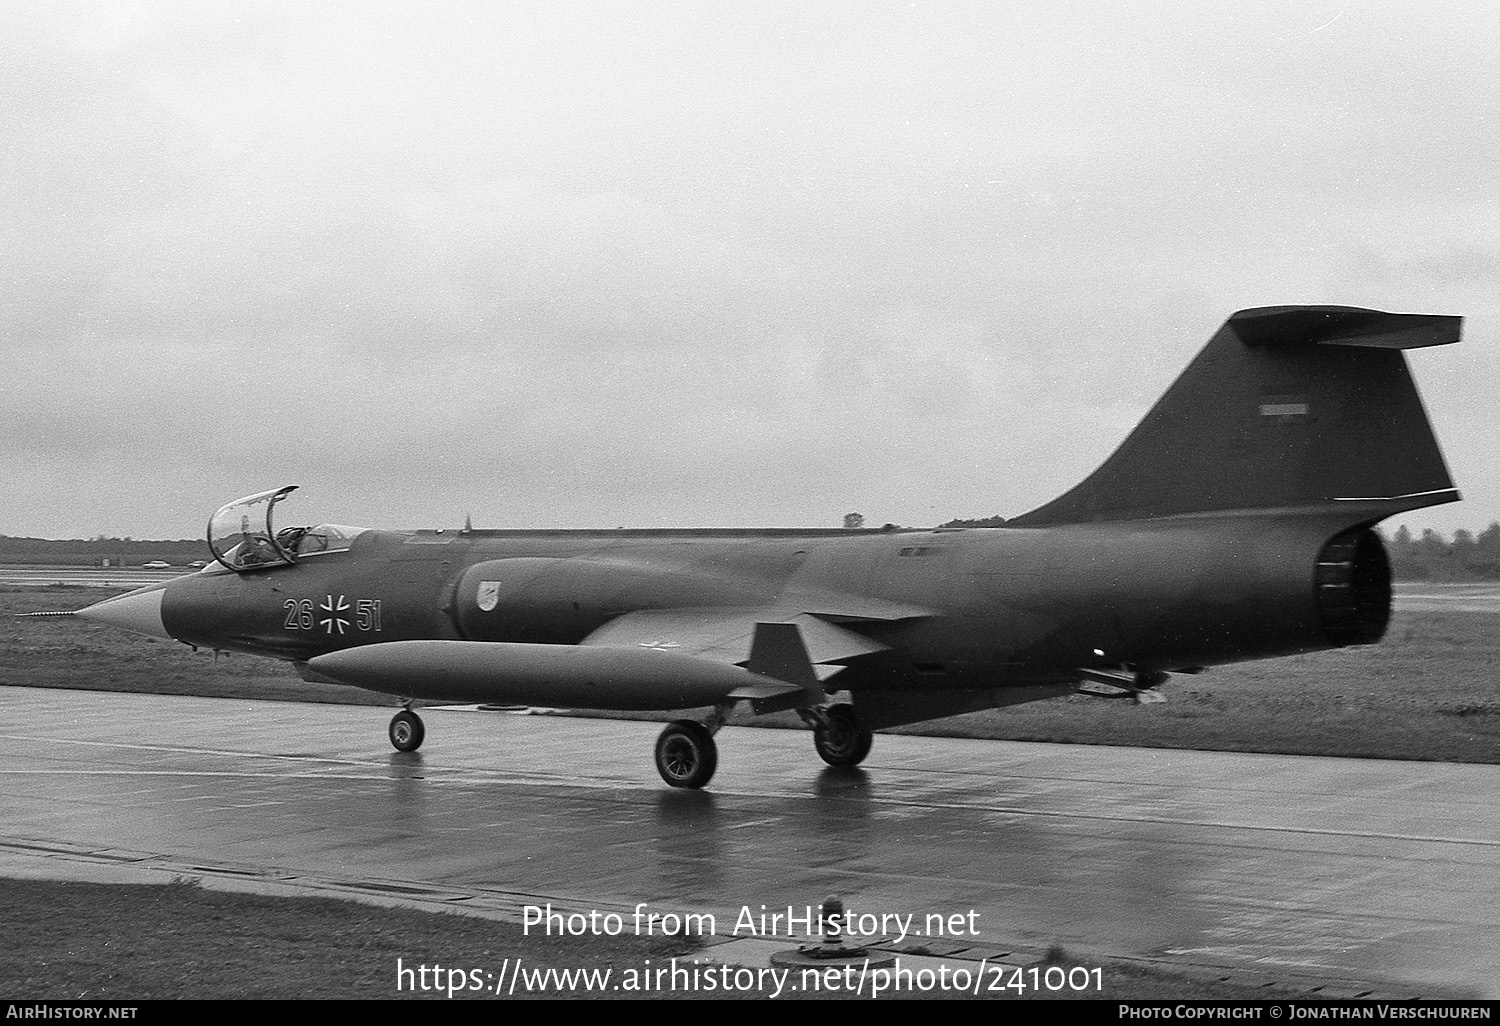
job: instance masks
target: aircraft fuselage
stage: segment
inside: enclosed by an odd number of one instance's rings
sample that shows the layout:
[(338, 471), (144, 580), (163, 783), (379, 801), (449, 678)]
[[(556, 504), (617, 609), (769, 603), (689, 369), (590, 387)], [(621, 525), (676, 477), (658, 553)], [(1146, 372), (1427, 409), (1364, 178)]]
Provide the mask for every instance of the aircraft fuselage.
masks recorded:
[(260, 572), (199, 574), (174, 581), (162, 599), (162, 622), (172, 636), (190, 644), (301, 661), (360, 645), (424, 639), (574, 645), (622, 614), (646, 610), (782, 610), (788, 615), (812, 613), (887, 646), (889, 651), (859, 660), (840, 674), (839, 687), (997, 687), (1071, 679), (1075, 668), (1128, 665), (1146, 670), (1168, 670), (1308, 651), (1379, 638), (1389, 594), (1363, 596), (1364, 616), (1380, 619), (1371, 637), (1340, 637), (1319, 578), (1319, 555), (1344, 526), (1327, 516), (1187, 517), (1049, 528), (799, 532), (365, 532), (347, 549)]

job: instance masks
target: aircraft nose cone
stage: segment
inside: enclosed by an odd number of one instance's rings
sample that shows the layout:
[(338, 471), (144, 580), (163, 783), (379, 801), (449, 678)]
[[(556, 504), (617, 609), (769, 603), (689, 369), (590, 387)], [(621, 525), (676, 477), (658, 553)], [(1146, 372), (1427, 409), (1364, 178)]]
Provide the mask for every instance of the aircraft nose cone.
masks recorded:
[(169, 640), (174, 640), (164, 626), (161, 609), (165, 586), (152, 586), (102, 601), (78, 611), (74, 614), (85, 619)]

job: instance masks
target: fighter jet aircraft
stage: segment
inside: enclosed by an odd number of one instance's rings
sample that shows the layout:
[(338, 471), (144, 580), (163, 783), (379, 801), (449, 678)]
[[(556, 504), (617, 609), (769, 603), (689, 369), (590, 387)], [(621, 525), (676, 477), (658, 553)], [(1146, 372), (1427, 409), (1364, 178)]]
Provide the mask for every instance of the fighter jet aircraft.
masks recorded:
[(277, 529), (274, 516), (294, 485), (247, 496), (217, 510), (207, 528), (214, 560), (200, 572), (93, 604), (81, 617), (203, 647), (284, 658), (307, 680), (339, 683), (399, 697), (389, 740), (401, 752), (421, 746), (425, 727), (411, 705), (418, 700), (525, 704), (609, 710), (707, 710), (666, 725), (655, 744), (655, 765), (669, 786), (697, 788), (709, 783), (718, 762), (714, 734), (737, 703), (757, 714), (793, 709), (811, 726), (817, 754), (834, 767), (861, 763), (878, 728), (1086, 691), (1154, 698), (1170, 676), (1224, 663), (1377, 642), (1391, 610), (1390, 564), (1373, 525), (1392, 514), (1458, 499), (1401, 350), (1457, 342), (1462, 319), (1337, 307), (1274, 307), (1236, 312), (1104, 465), (1071, 491), (999, 528), (914, 530), (386, 531), (331, 524)]

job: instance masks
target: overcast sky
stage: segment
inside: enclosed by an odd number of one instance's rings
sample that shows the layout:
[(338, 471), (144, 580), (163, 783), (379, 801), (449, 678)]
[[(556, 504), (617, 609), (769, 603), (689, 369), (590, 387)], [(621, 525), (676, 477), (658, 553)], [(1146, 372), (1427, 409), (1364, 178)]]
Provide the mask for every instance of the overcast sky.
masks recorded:
[(47, 536), (198, 537), (212, 509), (247, 492), (300, 483), (282, 523), (339, 522), (376, 527), (476, 527), (837, 526), (846, 511), (908, 525), (1028, 510), (1066, 489), (1104, 459), (1230, 312), (1252, 306), (1319, 302), (1467, 316), (1464, 343), (1410, 356), (1464, 503), (1399, 518), (1413, 526), (1484, 528), (1500, 511), (1500, 4), (1403, 2), (1067, 3), (238, 3), (11, 4), (0, 40), (0, 329), (0, 533)]

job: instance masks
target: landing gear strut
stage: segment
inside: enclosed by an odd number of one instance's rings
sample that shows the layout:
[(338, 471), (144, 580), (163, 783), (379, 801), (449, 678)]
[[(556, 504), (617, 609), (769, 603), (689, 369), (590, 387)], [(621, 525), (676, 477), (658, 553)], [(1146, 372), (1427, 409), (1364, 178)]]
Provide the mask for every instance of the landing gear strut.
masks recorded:
[(417, 750), (423, 742), (425, 735), (425, 727), (420, 717), (410, 709), (406, 709), (394, 715), (389, 726), (389, 737), (395, 749), (402, 752), (409, 752)]
[(873, 739), (871, 731), (861, 728), (858, 723), (853, 706), (848, 704), (838, 704), (821, 711), (822, 715), (816, 717), (813, 723), (814, 743), (819, 756), (828, 764), (835, 767), (853, 767), (862, 762), (871, 750)]
[(664, 781), (673, 787), (698, 789), (706, 785), (711, 779), (717, 767), (717, 747), (709, 727), (695, 721), (679, 720), (666, 725), (656, 741), (655, 759), (658, 770)]

